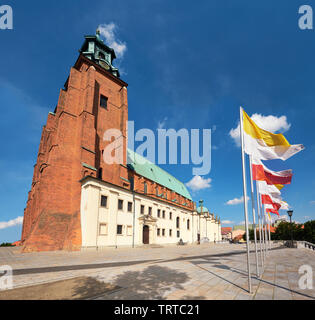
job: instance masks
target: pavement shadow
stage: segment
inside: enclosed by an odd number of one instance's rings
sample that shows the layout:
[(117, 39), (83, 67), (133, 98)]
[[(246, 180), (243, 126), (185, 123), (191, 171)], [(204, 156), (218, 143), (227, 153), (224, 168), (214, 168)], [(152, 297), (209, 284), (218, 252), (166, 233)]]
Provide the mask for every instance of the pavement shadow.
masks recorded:
[[(201, 266), (203, 264), (208, 264), (206, 265), (213, 264), (211, 267), (213, 267), (225, 270), (232, 271), (234, 271), (229, 266), (221, 264), (215, 264), (208, 261), (196, 260), (198, 261), (190, 261), (192, 264), (201, 269), (228, 283), (233, 285), (238, 288), (244, 291), (244, 292), (248, 292), (244, 287), (240, 286), (237, 284), (212, 271), (211, 271), (208, 269)], [(243, 276), (241, 277), (247, 278), (245, 277), (247, 276), (240, 272), (237, 272)]]
[[(161, 300), (165, 299), (167, 295), (174, 291), (185, 289), (182, 285), (190, 279), (186, 273), (177, 271), (169, 268), (155, 265), (146, 267), (144, 270), (138, 271), (127, 271), (121, 274), (117, 275), (112, 284), (116, 287), (123, 287), (123, 289), (117, 290), (111, 293), (102, 296), (102, 299), (107, 300), (111, 300), (115, 299), (122, 300)], [(205, 299), (205, 297), (192, 295), (183, 297), (184, 298), (192, 300), (200, 300)]]
[(120, 289), (111, 284), (102, 282), (92, 277), (76, 277), (78, 278), (67, 279), (41, 284), (13, 289), (4, 291), (0, 291), (0, 300), (75, 300), (77, 299), (82, 300), (91, 298), (97, 295), (104, 294)]
[[(235, 286), (241, 289), (246, 292), (248, 292), (247, 289), (246, 289), (219, 275), (199, 265), (205, 264), (209, 265), (210, 263), (212, 268), (213, 267), (220, 269), (226, 270), (239, 274), (241, 278), (242, 277), (247, 278), (247, 271), (245, 271), (232, 267), (223, 264), (218, 262), (214, 263), (208, 260), (204, 261), (202, 260), (198, 261), (190, 261), (191, 263), (205, 271), (206, 271), (211, 274), (214, 275), (222, 280)], [(258, 277), (252, 274), (252, 279), (258, 280), (262, 283), (288, 291), (288, 292), (303, 296), (307, 298), (315, 299), (315, 297), (291, 289), (268, 281)]]

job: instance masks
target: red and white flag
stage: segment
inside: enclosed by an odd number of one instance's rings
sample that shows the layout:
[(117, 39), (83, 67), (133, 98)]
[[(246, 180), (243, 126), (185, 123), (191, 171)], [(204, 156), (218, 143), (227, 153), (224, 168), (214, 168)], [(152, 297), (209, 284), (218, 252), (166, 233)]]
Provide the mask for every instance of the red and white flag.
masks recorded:
[(290, 184), (293, 176), (292, 170), (277, 171), (273, 171), (267, 168), (259, 159), (255, 158), (252, 159), (252, 163), (253, 180), (261, 181), (265, 181), (266, 183), (270, 185), (281, 184), (281, 185)]

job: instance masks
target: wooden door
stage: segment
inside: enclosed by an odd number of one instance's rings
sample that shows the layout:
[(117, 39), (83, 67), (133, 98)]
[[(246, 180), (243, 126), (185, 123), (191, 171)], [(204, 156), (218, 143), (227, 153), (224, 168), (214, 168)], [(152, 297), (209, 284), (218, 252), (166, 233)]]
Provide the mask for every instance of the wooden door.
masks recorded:
[(149, 226), (145, 225), (144, 227), (143, 225), (143, 244), (149, 244)]

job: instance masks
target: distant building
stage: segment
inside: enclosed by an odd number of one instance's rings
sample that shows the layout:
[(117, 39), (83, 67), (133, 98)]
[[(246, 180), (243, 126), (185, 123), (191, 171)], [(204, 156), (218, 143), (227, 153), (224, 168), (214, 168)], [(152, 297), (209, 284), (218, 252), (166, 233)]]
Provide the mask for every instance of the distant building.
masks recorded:
[(274, 225), (273, 223), (274, 227), (278, 227), (280, 223), (285, 222), (286, 222), (288, 221), (284, 218), (280, 218), (280, 219), (275, 220)]
[(221, 230), (222, 240), (232, 240), (232, 227), (222, 227)]
[(245, 230), (239, 229), (235, 230), (234, 229), (232, 233), (232, 237), (233, 241), (235, 239), (237, 239), (241, 237), (245, 234)]

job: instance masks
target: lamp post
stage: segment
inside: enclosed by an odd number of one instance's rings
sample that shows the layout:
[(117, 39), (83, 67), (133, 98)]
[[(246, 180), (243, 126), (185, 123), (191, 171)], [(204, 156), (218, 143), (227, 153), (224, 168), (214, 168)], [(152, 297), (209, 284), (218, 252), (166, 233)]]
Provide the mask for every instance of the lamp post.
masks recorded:
[(293, 249), (293, 239), (292, 224), (292, 220), (293, 210), (288, 210), (287, 212), (290, 219), (290, 225), (291, 241), (291, 246)]
[(200, 213), (199, 214), (199, 227), (198, 240), (198, 244), (200, 244), (201, 240), (201, 223), (200, 225), (201, 216), (203, 213), (203, 200), (199, 200)]

